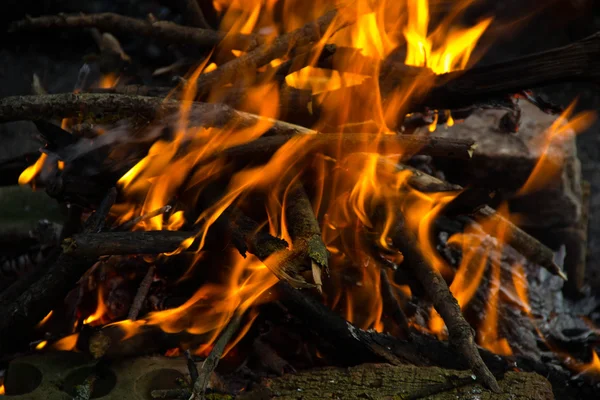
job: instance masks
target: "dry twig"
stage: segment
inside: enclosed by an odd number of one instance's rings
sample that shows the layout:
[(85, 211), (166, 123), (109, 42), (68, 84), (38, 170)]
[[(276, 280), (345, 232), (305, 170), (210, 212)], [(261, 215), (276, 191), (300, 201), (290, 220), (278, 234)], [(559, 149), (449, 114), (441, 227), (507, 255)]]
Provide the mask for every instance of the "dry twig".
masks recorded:
[(136, 320), (146, 298), (150, 289), (153, 280), (156, 267), (153, 265), (149, 267), (149, 268), (146, 274), (140, 284), (138, 290), (129, 310), (128, 317), (129, 320)]

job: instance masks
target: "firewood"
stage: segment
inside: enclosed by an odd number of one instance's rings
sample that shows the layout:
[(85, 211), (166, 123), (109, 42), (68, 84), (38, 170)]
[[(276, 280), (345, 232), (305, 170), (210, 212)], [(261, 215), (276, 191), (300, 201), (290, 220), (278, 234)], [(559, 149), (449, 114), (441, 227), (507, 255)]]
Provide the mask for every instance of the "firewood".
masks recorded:
[(417, 242), (412, 233), (408, 231), (404, 225), (404, 220), (398, 220), (391, 236), (393, 244), (404, 255), (404, 261), (412, 270), (432, 302), (435, 309), (440, 315), (448, 328), (451, 343), (455, 346), (460, 355), (466, 359), (470, 368), (485, 387), (497, 393), (501, 391), (495, 378), (483, 361), (478, 351), (475, 343), (473, 330), (463, 316), (459, 304), (452, 294), (440, 273), (429, 264), (421, 253)]
[(313, 210), (312, 205), (301, 182), (295, 181), (288, 190), (285, 200), (285, 215), (287, 228), (291, 238), (294, 252), (301, 252), (307, 256), (309, 260), (308, 265), (312, 265), (313, 269), (313, 279), (320, 291), (322, 286), (321, 275), (322, 268), (328, 275), (328, 252), (321, 237), (321, 230)]
[[(181, 106), (181, 102), (153, 97), (112, 94), (89, 93), (85, 94), (64, 93), (60, 94), (37, 96), (17, 96), (0, 98), (0, 122), (21, 120), (56, 119), (68, 117), (99, 115), (102, 121), (114, 121), (138, 116), (150, 119), (160, 116), (178, 112)], [(311, 131), (306, 128), (280, 121), (273, 120), (237, 110), (223, 104), (194, 102), (191, 111), (191, 122), (208, 126), (222, 126), (226, 125), (241, 128), (253, 126), (260, 121), (269, 121), (273, 123), (270, 131), (277, 134), (294, 133), (310, 133)]]
[(155, 269), (157, 268), (153, 265), (149, 267), (147, 272), (140, 284), (139, 287), (128, 314), (128, 319), (134, 321), (136, 320), (150, 289), (152, 282), (154, 278)]
[[(112, 13), (100, 13), (88, 15), (68, 15), (46, 16), (25, 19), (12, 23), (9, 28), (9, 32), (36, 31), (50, 29), (68, 29), (96, 28), (103, 32), (146, 37), (161, 41), (180, 45), (185, 44), (210, 48), (219, 44), (225, 37), (227, 33), (209, 29), (195, 28), (182, 26), (168, 21), (154, 21), (137, 19)], [(245, 51), (258, 47), (263, 43), (263, 39), (257, 35), (235, 34), (233, 42), (236, 49)]]
[(217, 366), (221, 357), (222, 357), (226, 347), (240, 327), (244, 313), (236, 312), (222, 332), (216, 341), (208, 356), (204, 361), (199, 372), (196, 380), (194, 381), (192, 395), (189, 400), (203, 400), (206, 390), (208, 386), (211, 374), (213, 373)]
[(380, 268), (380, 291), (383, 303), (384, 312), (390, 315), (391, 319), (397, 324), (402, 334), (409, 338), (410, 329), (409, 327), (408, 320), (397, 299), (393, 292), (393, 288), (387, 274), (387, 269), (383, 268)]
[(544, 377), (536, 374), (508, 372), (500, 382), (501, 394), (491, 393), (477, 386), (468, 372), (442, 369), (435, 367), (424, 368), (406, 365), (392, 366), (384, 364), (365, 364), (347, 368), (338, 368), (332, 367), (306, 371), (295, 374), (288, 374), (278, 378), (266, 379), (251, 390), (236, 397), (242, 400), (275, 399), (289, 399), (318, 400), (326, 398), (342, 398), (353, 399), (364, 398), (389, 399), (396, 398), (406, 400), (429, 399), (461, 399), (480, 398), (490, 400), (498, 400), (508, 398), (523, 400), (554, 400), (551, 384)]

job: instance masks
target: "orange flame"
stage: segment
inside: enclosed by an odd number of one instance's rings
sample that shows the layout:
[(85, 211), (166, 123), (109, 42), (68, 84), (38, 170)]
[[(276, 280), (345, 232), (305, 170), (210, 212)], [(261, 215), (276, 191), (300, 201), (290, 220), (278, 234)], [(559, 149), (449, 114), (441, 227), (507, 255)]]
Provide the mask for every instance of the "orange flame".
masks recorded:
[(77, 342), (79, 333), (77, 333), (65, 337), (53, 343), (51, 346), (53, 349), (63, 351), (72, 351), (75, 349)]
[(104, 300), (104, 296), (102, 286), (99, 286), (97, 292), (97, 308), (95, 312), (84, 320), (83, 323), (93, 326), (99, 325), (107, 322), (106, 318), (108, 311), (108, 309), (105, 304)]

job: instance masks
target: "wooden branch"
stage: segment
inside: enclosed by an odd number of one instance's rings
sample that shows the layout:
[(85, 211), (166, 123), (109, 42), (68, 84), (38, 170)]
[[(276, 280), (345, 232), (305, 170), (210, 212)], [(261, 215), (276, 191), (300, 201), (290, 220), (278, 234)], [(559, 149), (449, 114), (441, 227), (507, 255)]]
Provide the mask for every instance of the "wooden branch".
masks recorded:
[(408, 320), (397, 299), (394, 294), (394, 290), (387, 275), (387, 268), (380, 268), (380, 291), (384, 310), (398, 326), (400, 330), (405, 337), (409, 337), (410, 328), (409, 327)]
[(91, 234), (77, 234), (70, 238), (65, 239), (63, 242), (64, 253), (74, 257), (91, 257), (96, 258), (103, 255), (151, 254), (157, 254), (175, 251), (185, 239), (196, 236), (194, 232), (171, 231), (137, 231), (135, 232), (103, 232)]
[(471, 369), (484, 386), (499, 394), (500, 388), (496, 380), (483, 361), (475, 343), (473, 330), (462, 314), (459, 304), (450, 291), (445, 281), (439, 272), (430, 266), (422, 254), (416, 240), (404, 225), (404, 220), (399, 220), (391, 237), (393, 244), (404, 256), (404, 263), (410, 267), (422, 285), (427, 295), (432, 302), (434, 307), (443, 319), (449, 331), (450, 341), (456, 348), (461, 356), (465, 358)]
[(204, 396), (209, 383), (210, 377), (216, 368), (222, 356), (227, 345), (231, 340), (233, 336), (238, 330), (242, 321), (243, 314), (238, 312), (232, 318), (224, 329), (215, 343), (207, 358), (204, 361), (199, 372), (199, 376), (195, 381), (193, 385), (193, 391), (190, 400), (204, 400)]
[(475, 103), (481, 99), (515, 93), (521, 90), (562, 82), (584, 81), (597, 83), (600, 77), (600, 31), (588, 37), (568, 45), (500, 63), (454, 72), (437, 77), (436, 89), (429, 93), (423, 103), (432, 107), (445, 106), (459, 107)]
[(467, 140), (435, 137), (397, 134), (343, 133), (319, 133), (315, 131), (308, 131), (311, 133), (291, 135), (264, 136), (251, 142), (229, 148), (213, 155), (208, 161), (223, 157), (227, 157), (231, 159), (248, 161), (255, 160), (263, 160), (273, 154), (282, 146), (291, 140), (300, 141), (302, 151), (307, 153), (314, 152), (322, 152), (333, 157), (358, 151), (370, 151), (382, 154), (402, 154), (404, 159), (417, 154), (429, 155), (435, 157), (470, 159), (475, 149), (475, 141)]
[[(16, 96), (0, 98), (0, 122), (39, 119), (61, 119), (65, 117), (85, 117), (95, 115), (117, 121), (138, 116), (150, 119), (178, 112), (182, 103), (176, 100), (151, 97), (114, 94), (87, 93), (83, 94), (65, 93), (51, 95), (35, 96)], [(207, 103), (193, 102), (190, 114), (190, 123), (206, 126), (234, 126), (240, 128), (253, 126), (260, 122), (272, 122), (270, 131), (277, 134), (294, 133), (311, 133), (309, 129), (284, 122), (275, 120), (236, 110), (226, 105), (218, 103)]]
[[(277, 37), (271, 44), (264, 44), (249, 52), (229, 62), (222, 65), (215, 70), (201, 75), (197, 81), (198, 94), (202, 94), (206, 93), (217, 84), (223, 85), (236, 80), (244, 75), (249, 73), (254, 74), (257, 68), (262, 66), (277, 58), (283, 57), (296, 47), (301, 46), (320, 39), (326, 32), (328, 28), (338, 17), (338, 10), (335, 9), (328, 12), (313, 22), (311, 22), (298, 29)], [(338, 24), (338, 29), (347, 24), (347, 23)]]
[(132, 302), (128, 315), (128, 319), (134, 321), (136, 320), (147, 296), (154, 278), (154, 275), (156, 268), (153, 264), (148, 269), (146, 274), (140, 284), (137, 292), (135, 297)]
[[(219, 44), (225, 38), (226, 33), (213, 30), (181, 26), (168, 21), (147, 21), (111, 13), (101, 13), (88, 15), (68, 15), (46, 16), (31, 18), (13, 22), (9, 28), (9, 32), (35, 31), (51, 29), (71, 29), (96, 28), (103, 32), (107, 32), (138, 37), (140, 36), (178, 45), (186, 44), (210, 48)], [(231, 41), (235, 49), (247, 51), (256, 48), (265, 41), (259, 36), (255, 35), (235, 34)]]
[(286, 225), (292, 240), (293, 252), (300, 252), (309, 258), (308, 264), (312, 266), (314, 281), (320, 291), (322, 286), (321, 275), (321, 269), (324, 269), (328, 275), (328, 257), (329, 255), (321, 236), (321, 230), (313, 210), (312, 205), (301, 182), (296, 181), (291, 185), (285, 198), (285, 211)]

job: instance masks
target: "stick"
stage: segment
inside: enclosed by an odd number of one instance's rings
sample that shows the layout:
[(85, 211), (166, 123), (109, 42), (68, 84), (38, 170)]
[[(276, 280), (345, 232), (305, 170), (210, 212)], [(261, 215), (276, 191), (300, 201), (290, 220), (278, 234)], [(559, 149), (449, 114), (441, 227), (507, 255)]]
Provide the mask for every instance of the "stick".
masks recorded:
[(113, 229), (115, 231), (128, 231), (134, 227), (141, 222), (149, 220), (157, 216), (161, 215), (170, 211), (172, 207), (169, 205), (167, 205), (162, 207), (144, 214), (132, 219)]
[(145, 276), (141, 282), (135, 297), (131, 305), (128, 316), (129, 320), (135, 321), (141, 309), (150, 289), (151, 285), (153, 281), (155, 270), (155, 266), (153, 265), (149, 267), (149, 268)]
[[(36, 119), (60, 119), (66, 117), (78, 117), (101, 114), (115, 120), (127, 119), (136, 116), (152, 119), (164, 115), (174, 113), (180, 110), (182, 103), (171, 99), (167, 100), (153, 97), (123, 95), (119, 94), (89, 93), (84, 94), (64, 93), (60, 94), (37, 96), (16, 96), (0, 98), (0, 122)], [(253, 114), (235, 110), (227, 105), (216, 103), (205, 103), (193, 102), (190, 114), (190, 123), (207, 126), (233, 126), (241, 129), (253, 126), (260, 122), (271, 122), (272, 126), (269, 131), (276, 134), (305, 133), (311, 133), (309, 129), (288, 123), (258, 116)]]
[(242, 320), (243, 315), (240, 313), (236, 313), (229, 322), (215, 343), (210, 353), (203, 363), (198, 377), (194, 382), (192, 395), (189, 400), (203, 400), (211, 375), (216, 368), (224, 352), (225, 348), (239, 328)]
[(300, 252), (309, 257), (313, 270), (313, 276), (315, 283), (321, 291), (322, 284), (321, 277), (321, 267), (328, 273), (328, 252), (322, 239), (320, 226), (316, 218), (310, 201), (302, 184), (297, 181), (290, 188), (285, 200), (286, 205), (285, 210), (286, 223), (292, 242), (294, 252)]
[[(63, 251), (56, 261), (51, 265), (43, 276), (11, 302), (0, 305), (0, 312), (3, 317), (0, 321), (0, 353), (4, 353), (15, 347), (15, 342), (17, 343), (24, 338), (23, 332), (36, 324), (54, 308), (56, 304), (62, 302), (67, 293), (76, 283), (84, 272), (93, 264), (95, 257), (74, 257)], [(100, 229), (106, 216), (116, 197), (116, 190), (110, 190), (95, 214), (86, 223), (85, 231), (94, 232)]]
[(338, 15), (338, 10), (335, 9), (328, 12), (313, 22), (311, 22), (298, 29), (280, 36), (275, 39), (271, 44), (263, 44), (252, 51), (222, 65), (215, 70), (201, 75), (197, 81), (197, 87), (200, 94), (206, 93), (218, 83), (221, 85), (231, 82), (249, 72), (253, 73), (257, 68), (267, 64), (274, 59), (279, 58), (284, 56), (294, 48), (305, 45), (311, 42), (319, 40), (326, 32), (330, 24), (335, 20)]
[(251, 142), (229, 148), (213, 155), (208, 161), (224, 156), (233, 159), (253, 160), (266, 158), (273, 154), (286, 143), (292, 140), (302, 141), (301, 145), (306, 153), (306, 146), (313, 152), (323, 152), (328, 155), (336, 157), (340, 154), (346, 154), (367, 149), (380, 154), (402, 154), (405, 159), (416, 154), (429, 155), (435, 157), (440, 157), (464, 159), (469, 159), (475, 150), (475, 143), (471, 140), (397, 134), (342, 133), (319, 133), (314, 130), (309, 133), (295, 135), (291, 134), (274, 136), (264, 136)]
[(191, 353), (189, 349), (186, 349), (184, 353), (186, 360), (191, 382), (195, 382), (197, 379), (199, 375), (198, 370), (196, 364), (193, 359)]
[[(211, 48), (217, 45), (225, 38), (226, 33), (213, 30), (181, 26), (168, 21), (148, 21), (119, 15), (112, 13), (101, 13), (89, 15), (69, 15), (47, 16), (26, 19), (14, 22), (9, 26), (9, 32), (34, 31), (50, 29), (71, 29), (96, 28), (103, 32), (135, 36), (141, 36), (169, 43), (192, 45)], [(245, 51), (256, 48), (262, 44), (264, 40), (259, 36), (255, 35), (235, 34), (232, 39), (232, 43), (236, 49)]]
[(558, 276), (567, 281), (567, 276), (562, 270), (554, 261), (554, 252), (546, 246), (517, 226), (513, 224), (495, 211), (494, 209), (488, 206), (484, 206), (475, 211), (474, 216), (494, 221), (494, 226), (503, 225), (507, 227), (507, 242), (530, 261), (544, 268), (553, 274)]
[(96, 258), (103, 255), (151, 254), (157, 254), (175, 251), (186, 239), (196, 236), (194, 232), (169, 231), (137, 231), (135, 232), (103, 232), (92, 234), (78, 234), (63, 241), (63, 246), (65, 249), (65, 253), (73, 257), (89, 257)]
[(455, 346), (458, 351), (466, 360), (470, 368), (486, 387), (498, 393), (500, 389), (496, 380), (481, 358), (474, 340), (474, 333), (471, 327), (464, 318), (458, 303), (452, 294), (440, 273), (429, 265), (421, 253), (416, 240), (405, 228), (403, 220), (398, 222), (391, 237), (394, 245), (404, 256), (404, 261), (413, 271), (421, 283), (426, 293), (448, 328), (451, 343)]

